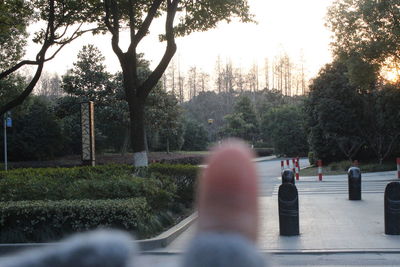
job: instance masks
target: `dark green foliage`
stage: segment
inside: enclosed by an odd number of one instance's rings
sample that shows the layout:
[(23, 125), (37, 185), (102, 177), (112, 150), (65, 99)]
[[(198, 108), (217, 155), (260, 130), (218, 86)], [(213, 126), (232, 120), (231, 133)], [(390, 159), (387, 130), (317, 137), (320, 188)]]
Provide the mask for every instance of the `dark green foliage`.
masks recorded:
[(184, 124), (184, 137), (183, 135), (184, 142), (182, 148), (182, 150), (191, 151), (203, 151), (207, 149), (207, 145), (209, 141), (209, 137), (207, 132), (205, 128), (202, 124), (200, 124), (193, 120), (186, 120)]
[[(362, 99), (363, 103), (362, 128), (363, 130), (361, 133), (366, 142), (367, 146), (372, 150), (380, 163), (391, 155), (392, 151), (396, 151), (396, 147), (399, 148), (398, 141), (400, 138), (400, 113), (399, 109), (400, 101), (400, 92), (398, 87), (387, 85), (379, 90), (364, 94)], [(399, 155), (393, 155), (394, 157)]]
[(365, 0), (361, 1), (357, 0), (335, 0), (328, 11), (327, 18), (327, 24), (334, 34), (335, 40), (332, 44), (334, 51), (337, 55), (344, 54), (350, 55), (355, 52), (368, 62), (377, 62), (384, 65), (386, 60), (395, 61), (399, 56), (400, 52), (398, 48), (400, 44), (399, 36), (400, 28), (400, 17), (399, 4), (398, 0), (387, 0), (383, 1)]
[(200, 155), (197, 155), (193, 156), (187, 156), (180, 158), (166, 159), (162, 159), (158, 162), (160, 163), (167, 164), (174, 164), (193, 165), (199, 165), (203, 163), (204, 163), (204, 157), (206, 156)]
[(247, 96), (242, 96), (237, 99), (234, 107), (234, 111), (232, 114), (225, 116), (226, 125), (222, 132), (224, 136), (241, 138), (245, 140), (253, 143), (256, 141), (259, 130), (259, 124), (255, 112), (253, 105), (250, 100)]
[(149, 167), (149, 171), (154, 174), (161, 174), (172, 178), (177, 186), (177, 194), (181, 199), (182, 203), (192, 203), (194, 196), (195, 186), (199, 170), (199, 167), (191, 165), (179, 165), (157, 164), (150, 164)]
[(57, 155), (61, 154), (63, 147), (63, 142), (62, 131), (59, 123), (55, 116), (52, 108), (46, 100), (39, 97), (31, 97), (30, 101), (25, 102), (24, 106), (23, 106), (12, 113), (13, 123), (13, 127), (8, 132), (8, 153), (10, 161), (16, 161), (36, 159), (40, 160), (53, 158)]
[(10, 1), (2, 1), (0, 7), (0, 72), (10, 67), (21, 59), (25, 52), (24, 48), (27, 42), (27, 34), (26, 30), (32, 17), (32, 10), (30, 1), (16, 0), (12, 0)]
[(85, 199), (114, 199), (138, 197), (145, 196), (151, 208), (158, 210), (167, 207), (173, 200), (176, 189), (173, 181), (168, 179), (163, 180), (133, 177), (134, 168), (127, 165), (105, 165), (103, 166), (90, 167), (29, 169), (18, 169), (5, 172), (0, 172), (0, 201), (42, 200)]
[(146, 172), (147, 178), (134, 177), (135, 167), (128, 165), (107, 165), (92, 167), (25, 169), (18, 169), (0, 173), (0, 242), (45, 242), (58, 239), (72, 233), (102, 227), (107, 227), (117, 228), (134, 232), (140, 239), (152, 236), (175, 222), (176, 213), (181, 214), (187, 207), (192, 207), (194, 188), (198, 167), (181, 165), (153, 164)]
[[(233, 94), (225, 93), (217, 93), (210, 91), (208, 92), (201, 92), (196, 96), (189, 101), (183, 104), (185, 111), (186, 116), (189, 120), (193, 120), (202, 125), (210, 133), (212, 141), (214, 140), (219, 130), (223, 127), (225, 122), (224, 119), (225, 116), (233, 112), (233, 103), (235, 103), (235, 98)], [(208, 119), (213, 119), (213, 124), (211, 125), (208, 124)]]
[(307, 136), (304, 127), (304, 116), (301, 107), (297, 106), (284, 106), (279, 108), (273, 108), (263, 116), (262, 123), (262, 130), (264, 138), (271, 141), (274, 147), (274, 154), (288, 156), (302, 156), (306, 155), (308, 151), (307, 140)]
[(307, 115), (307, 121), (309, 132), (309, 138), (310, 148), (314, 153), (315, 159), (321, 159), (328, 162), (354, 158), (364, 141), (360, 137), (360, 115), (362, 112), (362, 103), (357, 88), (351, 84), (347, 76), (347, 67), (343, 63), (335, 62), (335, 63), (326, 65), (320, 72), (318, 77), (314, 79), (310, 87), (311, 90), (305, 106)]
[(314, 156), (314, 152), (310, 151), (308, 154), (308, 158), (310, 165), (315, 165), (316, 163), (315, 157)]
[(254, 148), (254, 151), (258, 157), (263, 157), (270, 156), (274, 154), (274, 149), (272, 148)]
[(139, 238), (144, 238), (155, 232), (162, 230), (162, 227), (156, 223), (149, 206), (144, 198), (132, 198), (121, 200), (72, 200), (50, 201), (34, 201), (0, 202), (0, 225), (1, 233), (0, 242), (5, 243), (28, 242), (45, 242), (57, 240), (72, 233), (90, 230), (98, 228), (116, 228), (132, 232), (138, 235)]
[(149, 147), (153, 150), (161, 150), (169, 152), (171, 150), (180, 150), (184, 141), (183, 138), (183, 126), (181, 122), (182, 110), (178, 104), (178, 100), (173, 94), (163, 91), (160, 86), (158, 86), (152, 90), (146, 101), (145, 113), (146, 121), (145, 119), (147, 137), (148, 135)]

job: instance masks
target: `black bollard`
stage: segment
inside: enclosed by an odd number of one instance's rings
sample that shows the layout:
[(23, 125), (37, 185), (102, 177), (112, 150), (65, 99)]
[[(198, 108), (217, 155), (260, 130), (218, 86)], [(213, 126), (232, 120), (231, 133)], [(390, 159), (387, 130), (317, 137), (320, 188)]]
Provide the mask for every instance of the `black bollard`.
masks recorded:
[(348, 190), (349, 200), (361, 200), (361, 172), (359, 168), (357, 167), (350, 167), (348, 171)]
[(295, 179), (294, 172), (291, 170), (287, 169), (282, 172), (282, 184), (286, 183), (290, 183), (294, 185), (295, 185)]
[(400, 235), (400, 182), (390, 182), (386, 187), (384, 197), (384, 210), (385, 230), (385, 234), (390, 235)]
[(278, 199), (279, 219), (280, 235), (287, 236), (292, 236), (299, 235), (299, 213), (298, 192), (296, 186), (290, 183), (285, 183), (280, 185), (278, 193)]

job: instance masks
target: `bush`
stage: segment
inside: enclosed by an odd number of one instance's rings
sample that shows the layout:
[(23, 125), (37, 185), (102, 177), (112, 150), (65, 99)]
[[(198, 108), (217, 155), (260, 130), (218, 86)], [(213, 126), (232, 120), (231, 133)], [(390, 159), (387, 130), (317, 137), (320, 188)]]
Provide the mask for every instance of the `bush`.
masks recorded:
[(274, 149), (272, 148), (254, 148), (254, 151), (258, 157), (264, 157), (273, 155), (274, 151)]
[(92, 167), (58, 168), (17, 169), (6, 172), (0, 170), (0, 242), (45, 242), (61, 238), (71, 233), (102, 227), (112, 227), (135, 232), (140, 239), (152, 236), (175, 223), (175, 220), (185, 212), (185, 208), (192, 205), (195, 180), (198, 168), (190, 165), (177, 165), (155, 164), (143, 171), (146, 178), (137, 177), (133, 174), (138, 171), (134, 167), (127, 165), (107, 165)]
[(149, 168), (150, 173), (156, 176), (163, 175), (172, 178), (177, 187), (177, 194), (185, 204), (193, 203), (195, 186), (197, 175), (198, 175), (199, 167), (190, 165), (171, 165), (155, 163), (150, 165)]
[(191, 156), (179, 158), (171, 159), (164, 159), (160, 160), (160, 163), (169, 164), (175, 164), (194, 165), (198, 165), (202, 164), (204, 160), (204, 156), (202, 156), (198, 155), (200, 156)]
[(152, 214), (149, 206), (144, 198), (133, 198), (122, 200), (73, 200), (51, 201), (30, 201), (8, 202), (0, 202), (0, 223), (1, 233), (0, 242), (4, 243), (27, 242), (45, 242), (58, 239), (75, 232), (79, 232), (99, 228), (115, 228), (137, 233), (139, 238), (145, 238), (155, 232), (162, 230), (162, 225), (156, 220), (156, 216)]
[(44, 200), (77, 200), (90, 199), (94, 200), (99, 199), (123, 199), (137, 197), (145, 197), (151, 208), (158, 210), (163, 209), (174, 200), (176, 189), (173, 179), (158, 179), (142, 178), (133, 176), (134, 167), (126, 165), (106, 165), (102, 166), (90, 167), (29, 169), (18, 169), (5, 172), (0, 172), (0, 201)]
[(316, 161), (314, 157), (314, 153), (310, 151), (308, 154), (308, 157), (310, 165), (315, 165), (316, 163)]

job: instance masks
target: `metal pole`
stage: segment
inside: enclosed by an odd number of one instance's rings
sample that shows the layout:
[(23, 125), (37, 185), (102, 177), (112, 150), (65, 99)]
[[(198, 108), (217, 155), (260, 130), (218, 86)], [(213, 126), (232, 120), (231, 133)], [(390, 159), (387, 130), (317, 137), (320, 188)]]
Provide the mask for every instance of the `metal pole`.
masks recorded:
[(4, 133), (4, 167), (6, 172), (8, 170), (7, 153), (7, 132), (6, 128), (7, 128), (6, 124), (7, 116), (5, 112), (4, 117), (3, 123)]

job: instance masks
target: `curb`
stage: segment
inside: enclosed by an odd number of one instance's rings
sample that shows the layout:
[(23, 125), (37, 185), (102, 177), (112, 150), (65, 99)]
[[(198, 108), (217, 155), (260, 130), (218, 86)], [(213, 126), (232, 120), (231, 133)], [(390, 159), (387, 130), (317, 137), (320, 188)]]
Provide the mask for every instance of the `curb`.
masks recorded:
[(253, 162), (263, 162), (273, 160), (278, 158), (274, 155), (270, 156), (264, 157), (258, 157), (253, 159)]
[[(380, 249), (378, 248), (368, 249), (364, 249), (358, 248), (360, 249), (309, 249), (287, 250), (277, 250), (259, 249), (258, 251), (263, 254), (274, 255), (321, 255), (344, 254), (366, 254), (370, 253), (377, 254), (396, 254), (400, 253), (400, 248), (384, 248)], [(165, 255), (163, 256), (172, 255), (180, 255), (186, 252), (177, 250), (175, 251), (142, 251), (141, 254), (144, 255), (149, 255), (158, 256)]]
[(139, 240), (136, 242), (142, 251), (152, 250), (155, 249), (159, 248), (163, 248), (167, 246), (173, 241), (183, 232), (192, 225), (192, 224), (197, 218), (197, 212), (196, 212), (191, 215), (179, 223), (168, 230), (157, 236), (153, 238), (149, 239)]
[[(139, 247), (142, 252), (158, 248), (163, 248), (167, 246), (174, 240), (194, 222), (197, 218), (197, 213), (194, 213), (179, 223), (168, 230), (153, 238), (135, 241), (135, 242)], [(52, 243), (24, 243), (4, 244), (0, 244), (0, 255), (21, 251), (22, 250), (38, 248), (55, 247), (59, 246), (63, 244), (62, 242), (56, 242)]]

